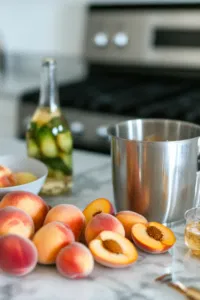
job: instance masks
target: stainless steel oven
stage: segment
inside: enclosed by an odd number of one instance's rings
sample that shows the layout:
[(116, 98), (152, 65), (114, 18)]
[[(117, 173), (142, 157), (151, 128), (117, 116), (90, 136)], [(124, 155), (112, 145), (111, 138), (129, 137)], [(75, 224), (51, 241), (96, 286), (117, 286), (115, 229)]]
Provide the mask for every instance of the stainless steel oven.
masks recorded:
[[(88, 9), (84, 57), (87, 63), (88, 70), (87, 75), (83, 79), (60, 85), (59, 90), (61, 104), (69, 120), (74, 137), (75, 147), (100, 152), (109, 152), (109, 143), (106, 131), (108, 125), (124, 120), (136, 118), (165, 118), (191, 121), (200, 124), (200, 8), (200, 4), (132, 4), (119, 4), (99, 3), (89, 5)], [(38, 89), (21, 95), (19, 135), (23, 138), (26, 126), (26, 121), (37, 105)]]

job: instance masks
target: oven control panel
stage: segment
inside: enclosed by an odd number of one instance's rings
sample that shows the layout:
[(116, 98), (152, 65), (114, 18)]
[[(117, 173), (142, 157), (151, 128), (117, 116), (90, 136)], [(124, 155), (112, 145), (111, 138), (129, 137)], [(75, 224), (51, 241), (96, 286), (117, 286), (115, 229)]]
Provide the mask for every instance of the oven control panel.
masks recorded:
[(85, 56), (91, 62), (128, 65), (133, 64), (133, 65), (171, 67), (196, 68), (200, 68), (200, 5), (199, 8), (190, 9), (186, 8), (178, 9), (159, 8), (154, 9), (150, 8), (140, 8), (130, 9), (130, 8), (119, 10), (103, 8), (104, 9), (92, 9), (89, 11), (86, 42), (85, 49)]

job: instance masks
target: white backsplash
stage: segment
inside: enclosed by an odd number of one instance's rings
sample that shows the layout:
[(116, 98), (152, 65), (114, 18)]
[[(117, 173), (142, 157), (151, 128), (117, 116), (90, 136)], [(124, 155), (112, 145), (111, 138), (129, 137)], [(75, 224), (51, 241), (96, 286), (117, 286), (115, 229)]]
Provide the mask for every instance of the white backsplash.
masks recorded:
[(85, 21), (86, 12), (85, 11), (87, 0), (36, 0), (32, 1), (22, 0), (0, 0), (0, 42), (7, 51), (12, 52), (18, 52), (47, 54), (70, 55), (78, 56), (82, 54), (83, 48)]

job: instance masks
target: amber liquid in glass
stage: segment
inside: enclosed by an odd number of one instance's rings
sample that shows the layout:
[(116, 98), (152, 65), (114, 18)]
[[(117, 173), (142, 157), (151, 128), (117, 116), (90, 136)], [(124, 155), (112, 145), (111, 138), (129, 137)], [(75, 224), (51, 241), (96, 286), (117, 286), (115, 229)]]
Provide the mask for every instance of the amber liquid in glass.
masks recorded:
[(185, 243), (192, 252), (193, 254), (198, 255), (200, 256), (200, 221), (194, 221), (186, 225), (185, 232)]

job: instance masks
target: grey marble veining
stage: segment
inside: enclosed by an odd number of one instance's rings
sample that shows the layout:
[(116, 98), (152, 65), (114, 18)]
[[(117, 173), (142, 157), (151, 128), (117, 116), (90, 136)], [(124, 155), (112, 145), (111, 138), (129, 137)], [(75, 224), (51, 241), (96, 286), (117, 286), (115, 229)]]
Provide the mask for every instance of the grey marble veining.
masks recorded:
[[(39, 266), (33, 272), (26, 276), (21, 278), (16, 278), (0, 273), (0, 300), (104, 300), (127, 300), (131, 299), (140, 300), (156, 300), (185, 299), (182, 295), (162, 284), (155, 283), (154, 279), (158, 276), (170, 271), (172, 273), (174, 280), (180, 280), (189, 285), (200, 287), (200, 259), (192, 257), (184, 244), (183, 236), (184, 230), (184, 224), (173, 228), (177, 238), (176, 245), (169, 252), (159, 255), (152, 255), (139, 251), (139, 257), (137, 262), (130, 267), (123, 269), (111, 269), (96, 264), (93, 272), (88, 278), (79, 280), (69, 280), (58, 274), (55, 267)], [(108, 156), (100, 155), (79, 151), (75, 151), (74, 156), (74, 164), (75, 170), (73, 195), (69, 197), (64, 196), (53, 198), (46, 198), (49, 204), (54, 205), (58, 203), (73, 203), (82, 208), (92, 200), (98, 197), (106, 197), (113, 201), (110, 159)], [(23, 144), (20, 151), (24, 151)]]

